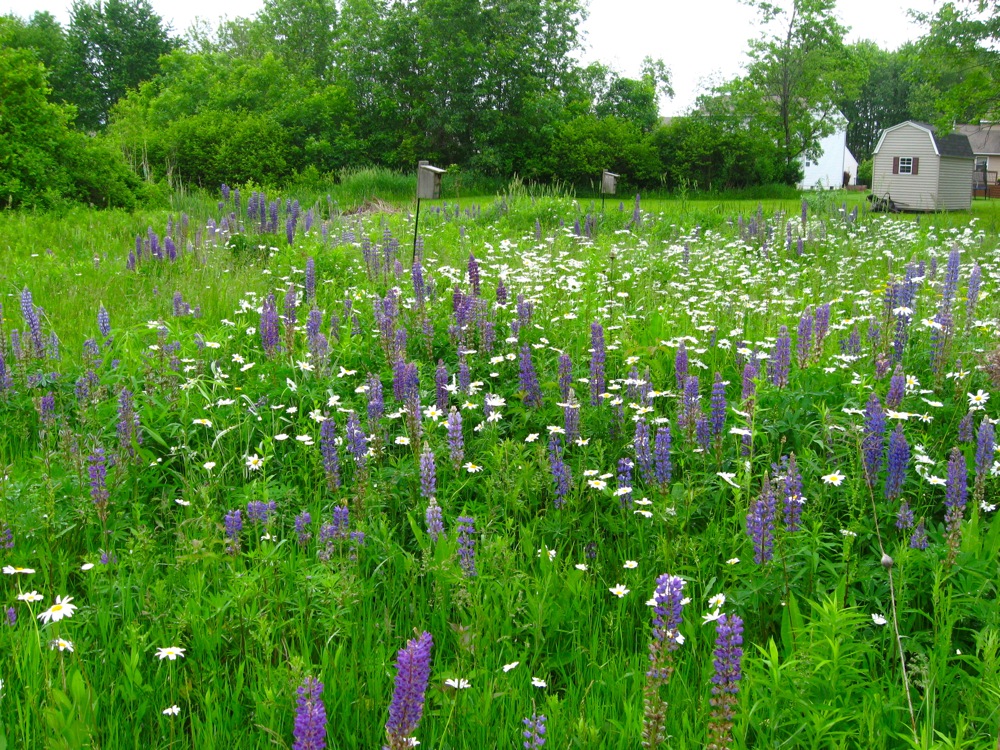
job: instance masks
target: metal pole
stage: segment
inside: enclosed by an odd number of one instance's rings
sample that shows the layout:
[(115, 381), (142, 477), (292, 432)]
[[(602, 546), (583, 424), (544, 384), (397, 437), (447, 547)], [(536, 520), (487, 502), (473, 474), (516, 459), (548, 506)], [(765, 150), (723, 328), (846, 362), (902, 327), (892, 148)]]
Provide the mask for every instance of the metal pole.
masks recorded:
[(418, 196), (417, 201), (414, 232), (413, 243), (413, 251), (411, 259), (411, 269), (415, 263), (416, 252), (420, 209), (420, 199)]

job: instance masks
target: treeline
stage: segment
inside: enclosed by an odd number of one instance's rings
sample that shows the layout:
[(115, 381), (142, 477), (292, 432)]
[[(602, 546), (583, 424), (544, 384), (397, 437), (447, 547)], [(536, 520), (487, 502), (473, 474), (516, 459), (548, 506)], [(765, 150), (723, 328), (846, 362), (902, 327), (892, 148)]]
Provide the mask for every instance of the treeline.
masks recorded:
[(930, 75), (919, 45), (891, 54), (871, 44), (845, 45), (832, 0), (789, 0), (787, 10), (761, 3), (761, 20), (767, 34), (749, 43), (747, 74), (704, 96), (689, 116), (660, 121), (658, 100), (671, 94), (669, 72), (662, 62), (648, 57), (638, 78), (628, 78), (601, 64), (582, 66), (576, 61), (585, 9), (582, 0), (269, 0), (258, 15), (190, 29), (182, 40), (172, 35), (145, 0), (75, 0), (66, 29), (47, 13), (0, 17), (0, 194), (6, 206), (50, 204), (66, 198), (104, 205), (129, 205), (158, 186), (217, 186), (221, 183), (279, 186), (293, 180), (319, 181), (345, 168), (370, 165), (410, 171), (420, 157), (485, 175), (587, 186), (606, 168), (623, 174), (630, 188), (721, 190), (797, 180), (802, 160), (814, 154), (819, 139), (834, 128), (838, 110), (850, 119), (849, 144), (860, 160), (869, 155), (882, 128), (908, 117), (935, 118), (941, 75)]

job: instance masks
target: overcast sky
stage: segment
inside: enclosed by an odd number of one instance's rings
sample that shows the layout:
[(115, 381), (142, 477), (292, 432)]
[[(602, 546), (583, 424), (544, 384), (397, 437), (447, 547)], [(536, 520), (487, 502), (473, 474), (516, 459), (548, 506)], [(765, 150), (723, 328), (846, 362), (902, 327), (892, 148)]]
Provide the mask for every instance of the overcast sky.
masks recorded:
[[(671, 71), (675, 97), (662, 103), (662, 113), (668, 115), (684, 113), (693, 103), (697, 95), (714, 80), (727, 80), (740, 72), (748, 39), (760, 33), (754, 24), (755, 14), (738, 0), (589, 0), (589, 17), (584, 26), (587, 47), (581, 58), (586, 62), (598, 60), (629, 76), (638, 75), (644, 55), (662, 59)], [(870, 39), (890, 50), (921, 35), (921, 28), (909, 20), (907, 10), (932, 11), (935, 0), (838, 0), (838, 14), (843, 24), (850, 28), (849, 40)], [(251, 16), (260, 9), (263, 0), (151, 0), (153, 7), (177, 33), (183, 33), (197, 16), (215, 22), (221, 17)], [(69, 19), (70, 0), (0, 0), (0, 11), (27, 17), (37, 10), (47, 10), (65, 24)]]

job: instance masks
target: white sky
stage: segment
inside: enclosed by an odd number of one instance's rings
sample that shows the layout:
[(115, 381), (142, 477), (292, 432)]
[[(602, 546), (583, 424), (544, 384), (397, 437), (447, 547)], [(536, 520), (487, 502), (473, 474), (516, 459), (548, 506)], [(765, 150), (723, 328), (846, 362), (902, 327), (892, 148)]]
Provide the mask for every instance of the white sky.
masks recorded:
[[(638, 76), (643, 56), (660, 57), (671, 71), (675, 98), (661, 103), (662, 114), (669, 115), (684, 113), (693, 103), (696, 97), (712, 80), (722, 81), (739, 74), (748, 38), (761, 32), (754, 25), (755, 14), (738, 0), (590, 0), (589, 18), (584, 25), (587, 48), (582, 56), (585, 62), (599, 60), (627, 76)], [(843, 24), (850, 28), (848, 40), (870, 39), (890, 50), (921, 36), (921, 28), (910, 21), (906, 10), (934, 11), (934, 0), (838, 0), (838, 14)], [(197, 16), (215, 23), (220, 17), (253, 16), (262, 6), (262, 0), (150, 0), (153, 7), (177, 33), (183, 33)], [(0, 0), (0, 13), (14, 13), (25, 18), (38, 10), (47, 10), (65, 24), (69, 19), (70, 0)]]

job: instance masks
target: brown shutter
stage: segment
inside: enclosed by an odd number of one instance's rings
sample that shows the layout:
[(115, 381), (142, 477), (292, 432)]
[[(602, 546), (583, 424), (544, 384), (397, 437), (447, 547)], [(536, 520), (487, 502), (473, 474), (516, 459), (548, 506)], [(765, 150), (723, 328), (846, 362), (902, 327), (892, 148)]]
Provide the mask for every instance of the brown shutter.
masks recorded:
[(918, 174), (919, 158), (917, 157), (913, 157), (912, 162), (912, 172), (911, 172), (914, 176)]
[(892, 174), (897, 175), (899, 174), (899, 157), (893, 157), (892, 168)]

